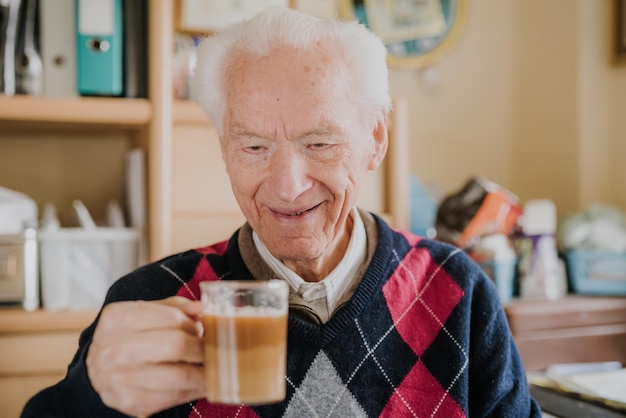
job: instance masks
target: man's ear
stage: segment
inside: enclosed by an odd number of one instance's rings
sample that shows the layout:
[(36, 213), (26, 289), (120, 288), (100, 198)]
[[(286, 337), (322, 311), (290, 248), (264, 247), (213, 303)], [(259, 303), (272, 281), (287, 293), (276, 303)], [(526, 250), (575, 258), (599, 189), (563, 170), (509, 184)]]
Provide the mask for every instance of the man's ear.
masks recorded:
[(386, 154), (388, 147), (388, 114), (385, 114), (377, 123), (372, 134), (374, 141), (374, 145), (368, 166), (368, 170), (374, 170), (378, 168)]

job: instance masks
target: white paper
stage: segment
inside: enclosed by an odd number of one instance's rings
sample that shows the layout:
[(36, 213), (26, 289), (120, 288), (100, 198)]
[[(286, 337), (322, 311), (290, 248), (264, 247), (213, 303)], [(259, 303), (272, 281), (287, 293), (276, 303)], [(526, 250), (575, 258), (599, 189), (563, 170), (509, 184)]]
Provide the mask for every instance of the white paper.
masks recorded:
[(626, 368), (605, 372), (577, 374), (569, 376), (566, 379), (587, 392), (601, 398), (626, 404)]

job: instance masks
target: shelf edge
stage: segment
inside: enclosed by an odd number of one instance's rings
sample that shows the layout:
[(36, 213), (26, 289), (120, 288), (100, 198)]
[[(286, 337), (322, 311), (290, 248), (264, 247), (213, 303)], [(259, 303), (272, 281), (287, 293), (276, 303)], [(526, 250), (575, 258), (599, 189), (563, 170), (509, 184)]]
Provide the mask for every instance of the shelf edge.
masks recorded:
[(146, 125), (150, 120), (152, 111), (149, 100), (145, 99), (115, 98), (85, 97), (59, 98), (17, 95), (9, 97), (0, 95), (0, 121), (9, 122), (60, 123), (67, 124), (88, 125), (141, 126)]

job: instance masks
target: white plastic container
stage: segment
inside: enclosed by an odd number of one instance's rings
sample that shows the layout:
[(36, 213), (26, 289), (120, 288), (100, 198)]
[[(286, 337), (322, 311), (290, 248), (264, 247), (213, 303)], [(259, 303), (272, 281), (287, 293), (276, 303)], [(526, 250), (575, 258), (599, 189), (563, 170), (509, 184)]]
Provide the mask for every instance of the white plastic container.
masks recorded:
[(567, 292), (567, 285), (564, 266), (558, 257), (557, 246), (555, 237), (557, 226), (557, 213), (555, 203), (548, 199), (537, 199), (526, 202), (522, 218), (522, 231), (525, 237), (520, 239), (518, 244), (521, 253), (519, 266), (520, 272), (520, 294), (523, 299), (546, 299), (553, 300), (564, 296)]
[(114, 281), (133, 270), (139, 266), (139, 232), (130, 228), (114, 228), (100, 227), (93, 230), (87, 230), (83, 228), (64, 228), (44, 230), (39, 232), (41, 292), (43, 308), (49, 310), (72, 310), (97, 309), (101, 307), (108, 289)]

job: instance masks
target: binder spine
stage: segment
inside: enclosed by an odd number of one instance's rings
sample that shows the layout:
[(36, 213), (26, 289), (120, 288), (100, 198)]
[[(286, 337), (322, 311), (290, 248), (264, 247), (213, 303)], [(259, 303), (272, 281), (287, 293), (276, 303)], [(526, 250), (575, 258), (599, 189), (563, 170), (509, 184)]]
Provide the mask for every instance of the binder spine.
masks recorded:
[(16, 92), (15, 58), (16, 54), (19, 18), (19, 12), (21, 4), (21, 0), (8, 0), (3, 7), (2, 20), (2, 25), (0, 35), (0, 58), (0, 92), (8, 96), (14, 95)]
[(147, 98), (147, 51), (148, 47), (147, 30), (148, 0), (123, 0), (124, 44), (124, 69), (123, 73), (124, 97), (141, 98)]
[(53, 2), (48, 0), (39, 1), (41, 54), (43, 65), (43, 88), (45, 96), (58, 97), (78, 97), (77, 82), (76, 42), (75, 17), (76, 13), (75, 6), (76, 0), (57, 0)]
[[(77, 48), (77, 67), (78, 88), (80, 95), (120, 96), (123, 92), (123, 38), (122, 7), (121, 0), (77, 0), (76, 6)], [(98, 15), (104, 13), (102, 17)]]

